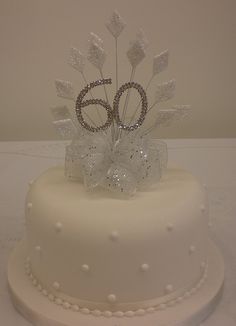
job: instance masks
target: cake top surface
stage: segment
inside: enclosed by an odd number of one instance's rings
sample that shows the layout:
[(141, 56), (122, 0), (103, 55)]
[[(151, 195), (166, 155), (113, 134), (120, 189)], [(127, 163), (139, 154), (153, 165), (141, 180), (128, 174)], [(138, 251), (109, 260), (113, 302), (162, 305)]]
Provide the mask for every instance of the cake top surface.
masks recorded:
[[(134, 197), (127, 199), (124, 206), (124, 198), (118, 196), (112, 192), (108, 193), (102, 186), (95, 192), (91, 191), (87, 191), (83, 185), (83, 182), (69, 180), (65, 177), (63, 166), (56, 166), (48, 169), (37, 178), (33, 184), (33, 187), (31, 191), (37, 191), (38, 188), (41, 193), (41, 188), (43, 188), (43, 196), (47, 197), (48, 192), (53, 195), (60, 205), (60, 198), (64, 198), (73, 202), (84, 202), (87, 206), (89, 201), (88, 210), (90, 205), (98, 205), (98, 201), (102, 207), (103, 203), (100, 201), (102, 200), (106, 201), (106, 206), (111, 205), (112, 207), (122, 205), (125, 209), (130, 205), (131, 207), (139, 205), (142, 206), (145, 201), (147, 206), (154, 204), (158, 201), (162, 202), (164, 206), (168, 206), (168, 203), (180, 202), (180, 198), (183, 198), (183, 193), (185, 193), (186, 202), (187, 200), (189, 191), (193, 189), (197, 192), (202, 188), (197, 179), (189, 172), (177, 167), (167, 168), (163, 174), (162, 179), (151, 187), (149, 189), (138, 192)], [(142, 203), (139, 204), (139, 199), (142, 199)]]

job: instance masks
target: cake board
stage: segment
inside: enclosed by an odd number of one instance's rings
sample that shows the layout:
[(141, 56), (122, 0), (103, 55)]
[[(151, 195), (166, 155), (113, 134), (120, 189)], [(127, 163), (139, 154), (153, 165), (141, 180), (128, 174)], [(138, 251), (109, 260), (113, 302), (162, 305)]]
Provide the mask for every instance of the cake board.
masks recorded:
[(71, 310), (67, 310), (51, 302), (38, 291), (32, 285), (24, 269), (24, 264), (26, 253), (25, 243), (23, 239), (14, 249), (9, 259), (8, 266), (8, 283), (13, 303), (16, 309), (29, 321), (36, 326), (117, 326), (189, 326), (198, 326), (214, 310), (222, 295), (224, 279), (224, 263), (221, 255), (216, 246), (210, 241), (209, 251), (208, 272), (208, 276), (206, 281), (200, 289), (193, 295), (179, 304), (162, 311), (156, 311), (152, 313), (141, 316), (130, 317), (98, 317), (90, 315), (85, 315), (79, 312), (75, 312)]

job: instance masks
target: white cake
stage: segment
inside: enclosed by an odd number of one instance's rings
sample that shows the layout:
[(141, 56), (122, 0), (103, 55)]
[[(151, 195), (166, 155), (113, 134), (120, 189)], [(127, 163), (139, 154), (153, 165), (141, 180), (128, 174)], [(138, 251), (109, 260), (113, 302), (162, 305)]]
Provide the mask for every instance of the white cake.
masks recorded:
[(82, 183), (69, 181), (64, 177), (64, 168), (56, 167), (46, 171), (31, 185), (26, 202), (26, 233), (27, 259), (26, 270), (36, 288), (57, 304), (76, 310), (86, 309), (87, 312), (97, 311), (97, 314), (114, 315), (134, 315), (165, 308), (178, 303), (195, 293), (201, 286), (206, 278), (208, 257), (208, 220), (206, 191), (190, 173), (179, 169), (167, 169), (159, 183), (153, 188), (145, 192), (138, 192), (133, 198), (125, 200), (114, 196), (106, 190), (97, 190), (93, 192), (87, 192)]
[[(151, 83), (168, 66), (169, 54), (167, 50), (154, 56), (152, 73), (146, 87), (134, 79), (135, 70), (146, 55), (147, 41), (142, 31), (138, 33), (136, 39), (131, 42), (127, 51), (127, 58), (132, 68), (129, 81), (121, 85), (118, 76), (118, 47), (117, 39), (126, 25), (118, 13), (114, 12), (106, 26), (115, 39), (116, 65), (114, 80), (116, 84), (116, 93), (111, 92), (112, 76), (103, 77), (103, 67), (106, 57), (102, 39), (91, 32), (87, 55), (82, 54), (79, 49), (74, 48), (70, 50), (69, 64), (80, 73), (85, 81), (84, 70), (86, 58), (100, 73), (101, 78), (88, 83), (76, 97), (71, 81), (55, 80), (57, 96), (73, 100), (74, 113), (65, 105), (52, 107), (53, 123), (63, 140), (68, 140), (65, 156), (65, 167), (54, 167), (46, 171), (31, 184), (26, 201), (26, 236), (13, 252), (9, 260), (8, 271), (9, 286), (15, 306), (33, 324), (43, 326), (122, 326), (190, 326), (198, 325), (214, 309), (221, 295), (224, 276), (224, 265), (218, 250), (208, 238), (208, 208), (206, 191), (191, 173), (177, 168), (167, 168), (168, 155), (166, 144), (161, 140), (154, 140), (149, 136), (152, 130), (188, 116), (189, 105), (174, 105), (169, 109), (159, 109), (145, 125), (146, 116), (158, 104), (173, 99), (175, 87), (174, 79), (156, 85), (155, 101), (151, 102), (147, 90)], [(131, 89), (138, 97), (138, 104), (127, 113)], [(95, 95), (97, 90), (104, 90), (104, 94)], [(91, 114), (96, 109), (98, 121)], [(93, 111), (87, 111), (87, 106), (93, 106)], [(106, 116), (100, 115), (100, 110), (106, 111)], [(120, 324), (117, 317), (123, 318)]]

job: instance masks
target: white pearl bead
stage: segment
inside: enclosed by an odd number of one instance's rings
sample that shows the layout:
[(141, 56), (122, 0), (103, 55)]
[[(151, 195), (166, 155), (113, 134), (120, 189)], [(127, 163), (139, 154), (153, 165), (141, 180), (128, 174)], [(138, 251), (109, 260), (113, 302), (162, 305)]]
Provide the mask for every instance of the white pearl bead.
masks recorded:
[(58, 222), (55, 224), (55, 228), (57, 232), (60, 232), (62, 228), (62, 223)]
[(34, 205), (30, 202), (26, 204), (28, 205), (27, 206), (28, 210), (31, 210), (33, 206)]
[(85, 264), (84, 263), (81, 267), (81, 268), (83, 272), (88, 272), (90, 269), (89, 265)]
[(145, 263), (141, 265), (141, 269), (143, 272), (147, 272), (148, 271), (150, 267), (149, 264)]
[(35, 245), (35, 250), (40, 253), (41, 252), (41, 248), (38, 244), (36, 247)]
[(56, 290), (59, 290), (60, 288), (60, 284), (59, 283), (55, 281), (53, 284), (53, 288)]
[(118, 231), (112, 231), (110, 235), (110, 239), (113, 241), (117, 241), (119, 237), (119, 235)]
[(116, 301), (117, 299), (115, 294), (110, 294), (109, 296), (108, 294), (107, 300), (111, 303), (117, 302)]
[(171, 293), (173, 290), (173, 285), (169, 284), (168, 284), (165, 289), (166, 293)]
[(200, 209), (203, 214), (206, 210), (205, 206), (203, 205), (201, 205)]
[(174, 226), (172, 225), (174, 224), (169, 223), (167, 226), (167, 230), (170, 231), (172, 231)]
[(189, 253), (191, 254), (195, 252), (196, 251), (196, 247), (193, 245), (191, 245), (189, 249)]

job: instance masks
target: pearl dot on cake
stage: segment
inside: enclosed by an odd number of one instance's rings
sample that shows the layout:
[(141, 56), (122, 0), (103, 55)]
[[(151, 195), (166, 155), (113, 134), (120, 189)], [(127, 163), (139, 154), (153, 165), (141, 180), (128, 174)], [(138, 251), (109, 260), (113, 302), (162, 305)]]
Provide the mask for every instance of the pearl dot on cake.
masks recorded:
[(145, 310), (143, 309), (138, 309), (135, 314), (138, 316), (141, 316), (145, 314)]
[(115, 294), (111, 294), (107, 296), (107, 298), (108, 302), (112, 303), (116, 302), (117, 299)]
[(172, 284), (168, 284), (167, 286), (166, 284), (165, 291), (167, 293), (171, 293), (173, 290), (173, 285)]
[(29, 187), (32, 186), (33, 182), (34, 184), (34, 180), (33, 179), (28, 182)]
[(81, 268), (83, 272), (88, 272), (90, 269), (89, 265), (85, 264), (84, 263), (81, 267)]
[(167, 228), (168, 231), (172, 231), (174, 226), (172, 225), (174, 224), (169, 223), (166, 228)]
[(196, 251), (196, 247), (193, 245), (191, 245), (189, 249), (189, 253), (191, 254), (195, 252)]
[(165, 310), (167, 306), (165, 305), (167, 304), (162, 303), (164, 304), (161, 304), (158, 306), (159, 310)]
[(52, 294), (49, 294), (48, 297), (50, 301), (54, 301), (55, 298), (54, 297)]
[(63, 299), (57, 298), (56, 298), (55, 302), (57, 305), (61, 305), (63, 303), (62, 300)]
[(100, 310), (96, 309), (91, 312), (93, 316), (101, 316), (102, 312)]
[(27, 202), (27, 209), (30, 210), (32, 209), (33, 205), (30, 201), (28, 204)]
[(74, 305), (71, 306), (72, 310), (75, 311), (79, 311), (79, 306), (74, 304)]
[(65, 309), (69, 309), (71, 306), (71, 304), (69, 302), (65, 301), (63, 302), (63, 306)]
[(206, 210), (205, 205), (201, 205), (200, 208), (200, 209), (203, 214)]
[(148, 271), (150, 267), (149, 264), (145, 263), (141, 265), (141, 271), (146, 272)]
[(113, 241), (117, 241), (119, 237), (119, 235), (118, 231), (112, 231), (110, 235), (110, 239)]
[(82, 308), (80, 311), (81, 313), (86, 314), (90, 314), (90, 310), (87, 308)]
[(56, 232), (60, 232), (62, 228), (62, 223), (58, 222), (55, 224), (55, 228)]
[(35, 245), (35, 251), (39, 253), (41, 252), (41, 248), (38, 244), (36, 247)]
[(56, 290), (59, 290), (60, 288), (60, 284), (59, 283), (55, 281), (53, 284), (53, 288)]
[(134, 315), (134, 311), (128, 310), (130, 311), (127, 311), (123, 314), (127, 317), (133, 317)]

